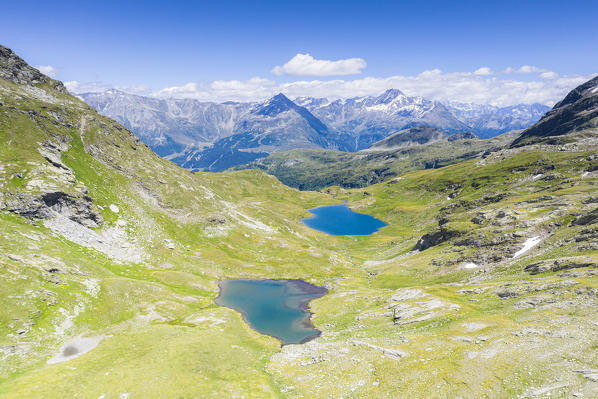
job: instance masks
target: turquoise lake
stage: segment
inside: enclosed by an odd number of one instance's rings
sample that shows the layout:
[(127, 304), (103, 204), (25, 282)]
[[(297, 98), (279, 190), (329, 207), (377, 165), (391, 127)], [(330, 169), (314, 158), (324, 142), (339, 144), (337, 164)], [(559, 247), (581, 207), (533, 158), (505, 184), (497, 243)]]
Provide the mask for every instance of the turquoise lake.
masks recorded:
[(277, 279), (267, 280), (232, 279), (220, 281), (220, 294), (216, 300), (217, 305), (228, 307), (240, 312), (248, 324), (256, 331), (280, 339), (283, 345), (304, 343), (320, 335), (320, 331), (314, 328), (310, 320), (311, 314), (307, 306), (310, 300), (321, 297), (328, 292), (327, 288), (310, 284), (302, 280)]
[(354, 235), (369, 235), (374, 233), (388, 224), (367, 214), (361, 214), (353, 211), (345, 204), (336, 205), (320, 206), (309, 210), (314, 216), (307, 218), (301, 219), (304, 224), (313, 229), (337, 236)]

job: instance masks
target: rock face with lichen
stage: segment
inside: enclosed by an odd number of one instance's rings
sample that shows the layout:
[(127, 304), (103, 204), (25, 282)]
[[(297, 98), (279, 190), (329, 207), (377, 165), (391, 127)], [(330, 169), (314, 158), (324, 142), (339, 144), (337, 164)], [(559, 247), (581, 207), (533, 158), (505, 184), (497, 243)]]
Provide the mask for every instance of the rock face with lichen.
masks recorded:
[(43, 74), (37, 69), (30, 66), (22, 59), (15, 54), (12, 50), (7, 47), (0, 45), (0, 78), (17, 84), (29, 85), (44, 84), (48, 84), (58, 91), (64, 93), (68, 93), (62, 82), (57, 81), (50, 78)]

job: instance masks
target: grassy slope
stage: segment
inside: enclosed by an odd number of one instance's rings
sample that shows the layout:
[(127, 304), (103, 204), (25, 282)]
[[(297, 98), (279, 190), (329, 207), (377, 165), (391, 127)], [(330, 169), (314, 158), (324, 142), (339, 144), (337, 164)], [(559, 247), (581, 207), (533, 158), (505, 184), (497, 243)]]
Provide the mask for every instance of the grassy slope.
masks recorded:
[(402, 174), (411, 170), (437, 168), (474, 158), (487, 151), (506, 147), (515, 138), (511, 132), (488, 140), (472, 139), (435, 143), (429, 145), (382, 151), (362, 151), (353, 153), (325, 150), (294, 150), (272, 154), (268, 157), (236, 168), (236, 169), (253, 168), (264, 170), (273, 175), (287, 185), (305, 190), (318, 190), (336, 184), (349, 188), (358, 188), (377, 183)]
[[(550, 147), (497, 152), (491, 156), (441, 168), (409, 172), (395, 179), (362, 189), (328, 188), (338, 199), (320, 193), (294, 191), (259, 170), (218, 174), (191, 174), (156, 156), (128, 132), (75, 99), (45, 89), (58, 101), (52, 104), (0, 80), (0, 193), (39, 192), (35, 179), (80, 196), (83, 184), (106, 220), (99, 232), (122, 226), (128, 243), (139, 248), (147, 257), (142, 263), (118, 262), (99, 252), (76, 244), (52, 232), (42, 221), (32, 222), (6, 211), (0, 211), (0, 292), (4, 302), (0, 315), (0, 398), (47, 397), (117, 398), (127, 393), (132, 397), (511, 397), (562, 384), (550, 392), (567, 398), (574, 392), (596, 395), (596, 385), (573, 370), (591, 369), (597, 364), (595, 327), (597, 279), (592, 268), (577, 269), (574, 274), (550, 272), (532, 276), (523, 267), (539, 260), (578, 256), (598, 262), (598, 251), (572, 239), (589, 227), (569, 225), (575, 214), (596, 206), (581, 203), (596, 192), (597, 173), (585, 174), (597, 165), (590, 156), (596, 148), (564, 152)], [(214, 305), (218, 280), (227, 277), (272, 277), (301, 278), (330, 287), (330, 294), (312, 303), (314, 324), (323, 331), (322, 337), (307, 344), (281, 348), (275, 339), (252, 332), (237, 313)], [(299, 220), (311, 206), (346, 199), (352, 208), (373, 214), (390, 224), (378, 233), (367, 237), (332, 237), (307, 229)], [(70, 148), (61, 159), (73, 171), (77, 181), (69, 181), (40, 156), (38, 143), (56, 135), (70, 137)], [(105, 337), (95, 349), (66, 363), (46, 364), (63, 343), (80, 334)], [(411, 250), (421, 235), (435, 229), (441, 214), (448, 220), (445, 225), (462, 236), (419, 253)], [(545, 239), (529, 253), (514, 260), (509, 259), (526, 238), (541, 234)], [(496, 293), (509, 289), (521, 292), (502, 300)], [(483, 225), (470, 222), (479, 213), (488, 215)], [(463, 238), (477, 239), (476, 245), (456, 245)], [(463, 262), (479, 263), (479, 269), (463, 269)], [(495, 193), (509, 193), (497, 203), (490, 200)], [(493, 238), (510, 237), (499, 245), (488, 244)], [(399, 308), (399, 324), (393, 323), (393, 308)], [(533, 308), (520, 305), (524, 301), (540, 301)], [(460, 294), (462, 289), (478, 289), (480, 293)], [(120, 207), (117, 214), (108, 209), (112, 203)], [(575, 286), (562, 285), (563, 281), (575, 281)], [(495, 217), (501, 209), (507, 217)]]

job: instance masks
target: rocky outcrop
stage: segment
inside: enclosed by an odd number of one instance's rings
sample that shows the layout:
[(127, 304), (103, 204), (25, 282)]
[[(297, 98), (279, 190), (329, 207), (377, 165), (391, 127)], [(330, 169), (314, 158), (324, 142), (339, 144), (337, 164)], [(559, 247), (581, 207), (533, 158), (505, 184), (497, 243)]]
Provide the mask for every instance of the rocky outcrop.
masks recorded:
[(422, 236), (418, 241), (413, 250), (423, 251), (431, 247), (438, 245), (442, 243), (458, 236), (462, 234), (462, 232), (455, 230), (445, 228), (441, 226), (438, 230), (427, 233)]
[(448, 136), (448, 141), (451, 142), (459, 140), (464, 140), (468, 139), (468, 140), (480, 138), (478, 136), (471, 132), (458, 132)]
[(586, 129), (595, 129), (598, 125), (598, 76), (571, 91), (562, 101), (558, 103), (534, 125), (526, 130), (512, 143), (511, 147), (517, 147), (540, 142), (544, 142), (548, 144), (556, 144), (562, 142), (558, 137), (566, 135)]
[(559, 259), (552, 261), (543, 261), (534, 263), (526, 266), (524, 270), (532, 275), (540, 274), (549, 271), (554, 272), (571, 269), (590, 267), (597, 267), (598, 265), (593, 262), (585, 260), (565, 259)]
[(574, 280), (563, 280), (561, 281), (541, 284), (533, 283), (527, 283), (516, 285), (509, 283), (501, 286), (496, 289), (497, 296), (501, 299), (505, 299), (517, 297), (528, 294), (544, 291), (565, 289), (580, 284)]
[(57, 215), (61, 215), (86, 227), (98, 227), (103, 223), (103, 219), (100, 213), (95, 211), (92, 206), (92, 199), (88, 196), (77, 197), (60, 191), (56, 191), (34, 196), (21, 193), (7, 195), (0, 207), (12, 212), (33, 220), (38, 219), (47, 219)]
[(46, 83), (51, 85), (55, 89), (63, 93), (67, 93), (65, 86), (60, 82), (52, 79), (43, 74), (38, 70), (28, 65), (24, 60), (19, 57), (10, 49), (4, 46), (0, 45), (0, 78), (17, 84), (30, 85), (42, 84)]
[(583, 214), (579, 216), (575, 219), (573, 220), (572, 225), (587, 225), (591, 224), (596, 223), (598, 222), (598, 208), (595, 208), (595, 209), (585, 214)]

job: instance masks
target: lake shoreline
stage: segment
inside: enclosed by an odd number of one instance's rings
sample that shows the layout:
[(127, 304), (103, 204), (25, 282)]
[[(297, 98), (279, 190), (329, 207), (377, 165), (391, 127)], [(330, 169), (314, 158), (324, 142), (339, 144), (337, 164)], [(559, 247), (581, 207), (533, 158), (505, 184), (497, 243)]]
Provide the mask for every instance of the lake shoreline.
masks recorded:
[[(287, 345), (303, 344), (312, 340), (320, 336), (322, 332), (313, 325), (311, 318), (314, 314), (310, 309), (309, 304), (312, 300), (320, 298), (330, 292), (327, 288), (322, 286), (318, 286), (301, 279), (277, 279), (267, 278), (263, 279), (255, 278), (241, 278), (237, 279), (227, 279), (218, 281), (219, 292), (218, 296), (214, 300), (217, 305), (237, 311), (241, 314), (243, 319), (251, 329), (261, 334), (275, 338), (281, 342), (281, 348)], [(302, 321), (303, 325), (313, 329), (315, 333), (296, 343), (284, 343), (283, 339), (274, 335), (259, 331), (252, 325), (248, 318), (247, 314), (244, 310), (235, 308), (222, 303), (222, 296), (227, 284), (233, 281), (248, 281), (265, 282), (269, 281), (280, 282), (291, 284), (301, 290), (303, 295), (314, 295), (313, 297), (303, 300), (298, 303), (297, 309), (303, 311), (306, 315), (306, 319)]]
[(346, 200), (343, 204), (324, 205), (320, 205), (306, 210), (313, 216), (299, 219), (303, 224), (311, 229), (325, 233), (334, 236), (344, 237), (355, 236), (367, 236), (375, 233), (385, 227), (389, 224), (369, 214), (357, 212), (350, 208)]

